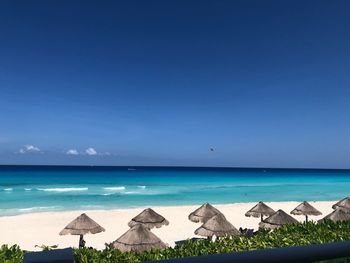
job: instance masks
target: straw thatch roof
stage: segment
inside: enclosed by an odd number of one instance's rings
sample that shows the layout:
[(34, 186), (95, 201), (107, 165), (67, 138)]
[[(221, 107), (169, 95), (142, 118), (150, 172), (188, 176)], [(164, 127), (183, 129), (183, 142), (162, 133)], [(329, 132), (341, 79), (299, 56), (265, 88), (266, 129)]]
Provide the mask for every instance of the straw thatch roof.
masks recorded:
[(350, 197), (346, 197), (342, 199), (332, 206), (333, 209), (341, 208), (345, 209), (350, 210)]
[(264, 203), (260, 201), (259, 203), (255, 205), (255, 206), (245, 213), (245, 216), (250, 217), (256, 217), (269, 216), (275, 213), (275, 211)]
[(208, 237), (217, 236), (217, 237), (228, 236), (240, 235), (240, 233), (231, 223), (227, 221), (224, 215), (220, 213), (216, 215), (211, 218), (195, 231), (195, 234)]
[(273, 229), (281, 226), (285, 224), (297, 223), (298, 221), (294, 218), (286, 213), (281, 209), (279, 210), (269, 217), (265, 219), (261, 222), (259, 223), (259, 227), (264, 228)]
[(150, 229), (154, 227), (159, 228), (164, 225), (168, 225), (169, 223), (170, 222), (150, 208), (146, 208), (148, 209), (143, 210), (140, 214), (135, 217), (128, 223), (129, 227), (131, 227), (137, 224), (142, 224)]
[(337, 208), (331, 213), (327, 215), (323, 218), (318, 221), (318, 222), (322, 222), (327, 219), (335, 222), (337, 221), (341, 221), (350, 220), (350, 214), (345, 211), (341, 208)]
[(59, 234), (62, 235), (69, 235), (67, 234), (76, 235), (81, 235), (90, 234), (88, 233), (94, 234), (105, 231), (106, 230), (89, 217), (84, 213), (83, 213), (74, 220), (67, 225)]
[(188, 216), (189, 220), (196, 223), (200, 222), (204, 223), (214, 216), (221, 213), (220, 211), (208, 203), (206, 203), (194, 211)]
[(136, 252), (140, 252), (153, 249), (158, 249), (165, 248), (168, 246), (160, 240), (155, 234), (151, 232), (148, 228), (141, 224), (135, 225), (115, 241), (112, 244), (113, 247), (123, 252), (131, 251)]
[(317, 216), (323, 214), (320, 211), (315, 208), (310, 204), (307, 202), (305, 201), (300, 204), (293, 210), (292, 209), (291, 214), (296, 215), (303, 215), (307, 216), (308, 215)]

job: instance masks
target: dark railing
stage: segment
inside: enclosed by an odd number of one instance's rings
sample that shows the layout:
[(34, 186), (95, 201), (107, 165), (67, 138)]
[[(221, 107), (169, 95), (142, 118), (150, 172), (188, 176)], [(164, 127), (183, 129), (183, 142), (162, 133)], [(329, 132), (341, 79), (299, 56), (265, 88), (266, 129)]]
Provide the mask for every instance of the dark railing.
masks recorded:
[[(246, 263), (269, 263), (282, 262), (286, 263), (295, 262), (312, 262), (339, 258), (350, 257), (350, 241), (344, 241), (342, 242), (329, 243), (323, 244), (302, 246), (281, 248), (269, 249), (256, 250), (223, 254), (216, 254), (204, 256), (191, 257), (157, 261), (151, 261), (155, 263), (229, 263), (233, 262)], [(152, 263), (149, 260), (148, 263)]]
[(75, 262), (72, 248), (67, 248), (63, 249), (57, 249), (48, 251), (36, 252), (29, 252), (24, 255), (24, 263), (73, 263)]

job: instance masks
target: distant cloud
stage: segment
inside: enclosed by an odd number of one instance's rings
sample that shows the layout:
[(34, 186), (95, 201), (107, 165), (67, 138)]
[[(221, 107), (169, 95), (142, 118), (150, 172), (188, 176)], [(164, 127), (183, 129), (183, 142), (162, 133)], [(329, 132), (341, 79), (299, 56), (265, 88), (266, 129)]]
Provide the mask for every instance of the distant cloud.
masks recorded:
[(69, 155), (79, 155), (79, 152), (75, 149), (71, 149), (67, 151), (66, 154)]
[(96, 155), (97, 155), (97, 151), (93, 148), (91, 147), (85, 150), (85, 152), (86, 154), (91, 156)]
[(23, 154), (30, 153), (42, 153), (42, 151), (37, 147), (33, 145), (25, 145), (24, 147), (19, 150), (19, 153)]

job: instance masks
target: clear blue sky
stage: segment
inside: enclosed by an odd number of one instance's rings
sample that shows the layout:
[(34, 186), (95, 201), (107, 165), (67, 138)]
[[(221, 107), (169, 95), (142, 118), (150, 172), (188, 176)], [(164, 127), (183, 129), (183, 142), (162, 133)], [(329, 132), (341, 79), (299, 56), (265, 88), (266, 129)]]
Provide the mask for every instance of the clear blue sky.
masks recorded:
[(314, 1), (187, 1), (2, 1), (0, 5), (0, 164), (93, 164), (116, 165), (188, 165), (268, 167), (317, 167), (350, 168), (350, 1)]

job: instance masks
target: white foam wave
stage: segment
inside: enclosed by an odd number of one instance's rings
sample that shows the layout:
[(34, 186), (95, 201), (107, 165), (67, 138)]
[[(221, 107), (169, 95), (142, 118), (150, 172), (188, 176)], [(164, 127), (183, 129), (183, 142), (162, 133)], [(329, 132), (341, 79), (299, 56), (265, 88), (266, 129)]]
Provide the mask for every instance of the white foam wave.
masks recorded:
[(132, 191), (127, 191), (123, 193), (127, 195), (136, 194), (142, 194), (140, 192)]
[(105, 206), (99, 205), (82, 205), (81, 208), (91, 209), (98, 208), (102, 208)]
[(36, 189), (40, 191), (51, 192), (61, 192), (78, 191), (87, 191), (88, 189), (87, 187), (84, 187), (80, 188), (38, 188)]
[(119, 186), (121, 187), (104, 187), (103, 189), (107, 191), (122, 191), (126, 189), (124, 186)]
[(163, 193), (161, 192), (152, 191), (154, 192), (141, 191), (141, 190), (139, 191), (125, 191), (120, 193), (120, 194), (125, 195), (142, 195), (147, 196), (156, 195), (160, 195)]
[(13, 211), (17, 211), (21, 213), (40, 212), (38, 211), (48, 211), (57, 210), (55, 209), (60, 208), (60, 206), (43, 206), (39, 207), (32, 207), (24, 208), (12, 209)]
[(139, 185), (141, 186), (136, 186), (141, 189), (146, 189), (146, 186), (144, 185)]
[(6, 191), (12, 191), (14, 189), (12, 188), (6, 188), (2, 190)]
[(27, 191), (31, 191), (33, 189), (31, 188), (26, 188), (23, 190)]

